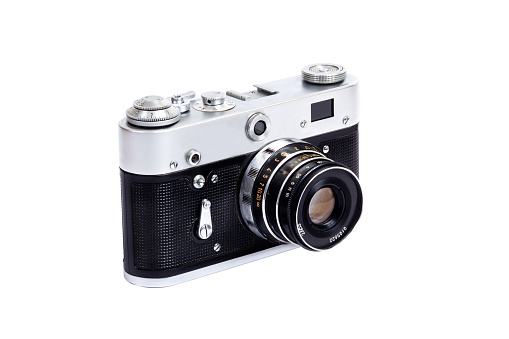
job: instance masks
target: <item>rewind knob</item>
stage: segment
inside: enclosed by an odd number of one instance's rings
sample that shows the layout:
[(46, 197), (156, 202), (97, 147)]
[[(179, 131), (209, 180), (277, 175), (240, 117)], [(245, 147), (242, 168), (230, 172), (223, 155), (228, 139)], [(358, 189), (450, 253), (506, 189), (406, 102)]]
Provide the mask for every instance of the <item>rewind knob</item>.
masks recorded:
[(235, 103), (230, 100), (226, 100), (226, 96), (225, 93), (218, 91), (207, 92), (202, 94), (202, 102), (196, 102), (193, 106), (194, 109), (204, 112), (220, 112), (225, 111), (231, 109), (235, 107)]

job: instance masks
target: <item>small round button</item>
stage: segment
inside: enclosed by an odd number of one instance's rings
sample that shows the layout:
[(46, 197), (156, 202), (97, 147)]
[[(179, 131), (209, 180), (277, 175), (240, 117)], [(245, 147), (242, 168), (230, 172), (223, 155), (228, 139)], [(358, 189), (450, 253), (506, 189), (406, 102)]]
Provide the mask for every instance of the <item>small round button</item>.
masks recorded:
[(215, 113), (230, 110), (236, 106), (235, 102), (231, 100), (226, 100), (226, 96), (223, 92), (216, 91), (208, 92), (202, 94), (202, 102), (198, 101), (193, 104), (193, 109), (203, 112)]
[(207, 92), (202, 94), (203, 105), (207, 105), (211, 106), (222, 105), (225, 101), (225, 95), (223, 92), (213, 91), (211, 92)]

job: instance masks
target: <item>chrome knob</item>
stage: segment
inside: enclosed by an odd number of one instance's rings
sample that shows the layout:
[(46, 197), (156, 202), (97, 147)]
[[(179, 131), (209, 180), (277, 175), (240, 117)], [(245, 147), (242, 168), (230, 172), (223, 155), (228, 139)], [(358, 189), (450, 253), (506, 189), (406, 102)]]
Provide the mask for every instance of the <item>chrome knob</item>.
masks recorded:
[(235, 102), (231, 100), (226, 100), (226, 96), (225, 93), (218, 91), (212, 91), (210, 92), (206, 92), (201, 95), (203, 101), (197, 101), (193, 104), (193, 108), (199, 111), (206, 112), (214, 113), (226, 111), (231, 109), (236, 106)]
[(225, 101), (226, 95), (222, 92), (218, 92), (211, 91), (213, 92), (207, 92), (202, 94), (202, 96), (203, 104), (211, 106), (222, 105)]
[(169, 98), (168, 98), (171, 102), (172, 106), (173, 106), (179, 109), (181, 113), (184, 113), (189, 111), (190, 107), (190, 102), (195, 96), (195, 92), (193, 91), (187, 91), (189, 92), (174, 95)]
[(186, 100), (190, 100), (194, 98), (195, 96), (195, 92), (193, 91), (190, 91), (180, 94), (173, 95), (171, 98), (172, 102), (173, 103), (175, 104), (184, 102)]
[(134, 125), (146, 127), (157, 127), (166, 126), (174, 124), (180, 120), (181, 112), (177, 107), (172, 106), (172, 101), (168, 98), (164, 98), (160, 96), (150, 95), (134, 101), (133, 106), (126, 111), (126, 117), (128, 122)]
[(149, 111), (165, 109), (171, 106), (171, 102), (169, 99), (158, 96), (152, 95), (150, 96), (146, 96), (137, 100), (134, 101), (133, 106), (134, 107), (139, 110)]
[(302, 79), (307, 82), (317, 84), (331, 84), (340, 82), (345, 79), (347, 74), (345, 68), (340, 65), (336, 64), (312, 64), (307, 66), (302, 69)]

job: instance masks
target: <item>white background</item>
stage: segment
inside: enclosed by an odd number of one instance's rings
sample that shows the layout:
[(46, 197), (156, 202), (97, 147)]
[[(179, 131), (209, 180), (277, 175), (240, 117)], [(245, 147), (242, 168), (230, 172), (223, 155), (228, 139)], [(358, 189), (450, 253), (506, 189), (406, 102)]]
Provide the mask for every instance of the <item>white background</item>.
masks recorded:
[[(11, 1), (2, 5), (1, 31), (1, 209), (0, 279), (1, 336), (5, 338), (189, 337), (276, 338), (298, 337), (385, 338), (509, 338), (509, 302), (508, 131), (508, 19), (502, 1), (371, 1), (248, 1), (121, 1)], [(365, 198), (364, 212), (356, 232), (333, 250), (319, 253), (296, 250), (170, 288), (149, 289), (132, 286), (123, 279), (117, 124), (134, 99), (147, 94), (171, 95), (192, 89), (200, 93), (210, 90), (251, 90), (251, 85), (297, 75), (304, 65), (315, 62), (337, 62), (361, 80), (361, 177)]]

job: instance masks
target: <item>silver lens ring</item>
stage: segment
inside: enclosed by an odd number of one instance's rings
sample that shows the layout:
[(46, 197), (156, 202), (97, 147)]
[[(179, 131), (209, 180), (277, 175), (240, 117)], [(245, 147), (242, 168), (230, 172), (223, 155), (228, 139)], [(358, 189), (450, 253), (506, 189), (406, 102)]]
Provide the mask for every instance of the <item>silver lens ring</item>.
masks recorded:
[[(291, 139), (281, 139), (267, 145), (256, 154), (246, 168), (241, 183), (239, 198), (241, 215), (248, 228), (257, 235), (267, 240), (279, 243), (294, 243), (287, 235), (276, 219), (275, 214), (277, 210), (276, 201), (280, 189), (280, 185), (284, 178), (298, 168), (302, 162), (307, 162), (308, 158), (330, 161), (314, 146), (301, 140)], [(273, 183), (273, 179), (278, 176), (277, 183)]]
[[(264, 239), (268, 238), (261, 233), (255, 225), (254, 218), (251, 208), (252, 198), (252, 193), (256, 178), (260, 170), (267, 160), (278, 150), (293, 143), (300, 142), (300, 140), (294, 139), (280, 139), (266, 145), (258, 151), (247, 167), (242, 179), (239, 192), (239, 202), (241, 215), (245, 223), (250, 230), (258, 236)], [(286, 240), (277, 237), (269, 227), (267, 227), (269, 234), (283, 243)]]

